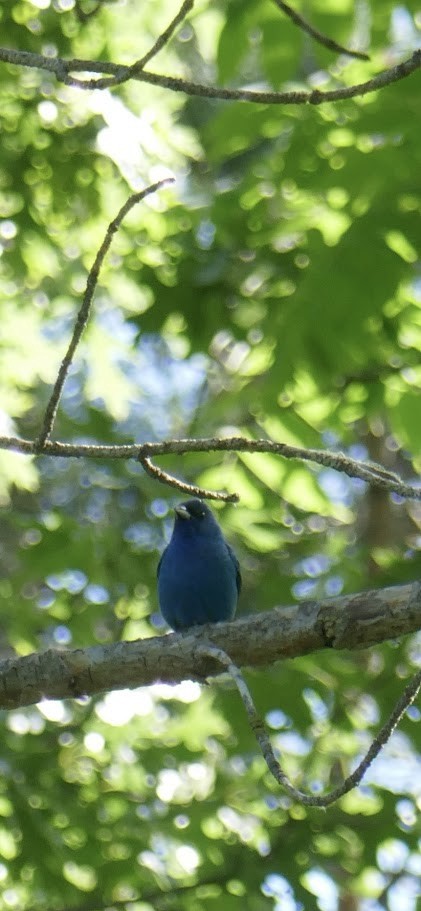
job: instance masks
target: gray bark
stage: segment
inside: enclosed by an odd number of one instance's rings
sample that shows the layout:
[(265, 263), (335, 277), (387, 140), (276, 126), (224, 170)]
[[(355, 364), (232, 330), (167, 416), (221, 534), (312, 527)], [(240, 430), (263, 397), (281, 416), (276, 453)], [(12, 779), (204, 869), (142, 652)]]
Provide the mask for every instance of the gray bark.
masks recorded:
[(74, 698), (116, 689), (131, 688), (158, 682), (177, 683), (186, 678), (200, 680), (222, 673), (220, 664), (200, 654), (200, 645), (210, 643), (224, 650), (238, 667), (257, 667), (327, 648), (353, 650), (366, 648), (390, 639), (394, 639), (421, 629), (421, 583), (415, 583), (370, 591), (319, 601), (306, 601), (294, 606), (277, 607), (268, 612), (252, 614), (234, 621), (194, 628), (183, 634), (171, 634), (147, 639), (72, 650), (51, 649), (28, 656), (8, 658), (0, 662), (0, 708), (8, 709), (35, 703), (44, 698)]

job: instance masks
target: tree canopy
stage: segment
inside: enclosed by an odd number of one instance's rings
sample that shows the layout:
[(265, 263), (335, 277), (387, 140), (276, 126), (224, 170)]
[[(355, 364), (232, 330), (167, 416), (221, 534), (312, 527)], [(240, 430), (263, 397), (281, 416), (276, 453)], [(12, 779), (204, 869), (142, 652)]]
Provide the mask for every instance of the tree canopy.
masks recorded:
[[(420, 899), (420, 709), (409, 699), (390, 716), (420, 667), (421, 495), (420, 491), (421, 277), (420, 9), (415, 0), (399, 5), (388, 0), (314, 0), (292, 7), (277, 0), (187, 0), (180, 6), (164, 0), (8, 0), (0, 6), (0, 482), (1, 750), (0, 813), (0, 911), (127, 911), (314, 911), (417, 911)], [(190, 489), (206, 495), (240, 561), (244, 583), (236, 621), (208, 633), (213, 653), (197, 632), (168, 637), (157, 607), (155, 569), (172, 527), (173, 507)], [(307, 805), (272, 775), (260, 734), (296, 790), (314, 798), (334, 790), (354, 771), (389, 718), (389, 729), (362, 780), (325, 810)], [(256, 717), (246, 711), (250, 692)]]

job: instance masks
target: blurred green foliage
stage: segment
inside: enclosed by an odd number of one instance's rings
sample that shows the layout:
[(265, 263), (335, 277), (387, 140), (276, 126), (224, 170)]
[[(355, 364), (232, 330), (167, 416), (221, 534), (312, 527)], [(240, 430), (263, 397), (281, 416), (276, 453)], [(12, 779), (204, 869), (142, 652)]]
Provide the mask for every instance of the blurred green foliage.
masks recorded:
[[(419, 74), (363, 98), (312, 108), (218, 102), (130, 82), (110, 92), (85, 92), (59, 85), (50, 73), (0, 64), (0, 336), (1, 432), (35, 437), (83, 295), (86, 276), (108, 224), (130, 192), (172, 171), (178, 181), (131, 212), (114, 241), (97, 288), (91, 319), (67, 381), (54, 435), (59, 439), (116, 443), (192, 435), (246, 434), (307, 446), (337, 448), (381, 462), (412, 480), (420, 466), (421, 343)], [(0, 794), (0, 911), (122, 908), (236, 911), (415, 908), (420, 870), (419, 709), (413, 707), (362, 785), (325, 813), (295, 805), (273, 783), (258, 752), (236, 693), (222, 680), (207, 688), (188, 682), (3, 713)], [(0, 452), (0, 606), (2, 655), (163, 633), (156, 606), (155, 571), (178, 498), (130, 463), (38, 459)], [(240, 612), (420, 578), (420, 509), (332, 472), (265, 455), (193, 454), (165, 459), (165, 467), (192, 481), (241, 493), (241, 503), (218, 514), (241, 560), (244, 582)], [(418, 2), (312, 0), (302, 9), (316, 27), (345, 45), (358, 44), (371, 53), (369, 64), (338, 58), (300, 32), (269, 0), (202, 1), (149, 69), (212, 84), (290, 87), (351, 85), (409, 56), (419, 41), (420, 13)], [(303, 788), (332, 787), (353, 768), (419, 662), (419, 636), (355, 655), (322, 653), (247, 675), (289, 775)], [(9, 0), (0, 7), (2, 44), (49, 55), (132, 62), (148, 50), (175, 13), (169, 0), (90, 3), (86, 0)]]

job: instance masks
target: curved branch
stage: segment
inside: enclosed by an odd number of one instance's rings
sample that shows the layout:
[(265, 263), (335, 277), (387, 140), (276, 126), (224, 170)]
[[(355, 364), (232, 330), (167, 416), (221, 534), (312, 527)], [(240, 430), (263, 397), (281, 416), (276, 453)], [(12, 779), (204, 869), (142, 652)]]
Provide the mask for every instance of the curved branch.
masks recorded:
[[(130, 67), (113, 63), (78, 59), (51, 58), (29, 52), (0, 47), (0, 61), (22, 66), (45, 70), (54, 74), (59, 82), (86, 90), (109, 88), (128, 77), (143, 82), (190, 95), (225, 100), (243, 101), (260, 104), (286, 105), (301, 104), (319, 105), (325, 102), (343, 100), (368, 94), (407, 77), (421, 67), (421, 49), (415, 50), (411, 57), (395, 66), (385, 70), (363, 83), (337, 89), (325, 90), (277, 92), (240, 89), (231, 89), (206, 85), (147, 71), (133, 72)], [(76, 72), (109, 74), (113, 79), (78, 79), (70, 74)]]
[(50, 649), (43, 653), (5, 659), (0, 662), (0, 708), (9, 709), (38, 702), (43, 698), (62, 699), (161, 682), (176, 683), (185, 679), (202, 680), (220, 673), (219, 661), (204, 656), (200, 649), (211, 640), (214, 647), (219, 648), (230, 655), (232, 662), (238, 666), (262, 667), (282, 659), (300, 656), (325, 648), (356, 650), (368, 647), (421, 629), (421, 582), (412, 584), (365, 592), (317, 602), (311, 601), (239, 618), (235, 621), (194, 628), (183, 634), (171, 634), (147, 639), (72, 650)]
[(124, 218), (133, 207), (147, 196), (156, 191), (166, 184), (174, 182), (174, 178), (169, 177), (159, 181), (139, 192), (131, 195), (124, 204), (113, 221), (109, 224), (103, 241), (98, 251), (93, 265), (88, 275), (85, 291), (80, 309), (78, 313), (71, 340), (62, 362), (46, 409), (40, 434), (35, 444), (35, 451), (42, 452), (51, 433), (66, 378), (76, 350), (89, 318), (91, 304), (95, 291), (103, 262), (111, 244), (114, 235), (119, 228)]
[(273, 0), (279, 9), (285, 13), (300, 29), (306, 32), (320, 44), (333, 51), (341, 53), (366, 61), (370, 59), (368, 54), (349, 49), (342, 46), (332, 39), (320, 32), (304, 19), (301, 15), (282, 0)]
[(397, 702), (391, 714), (372, 742), (366, 754), (352, 773), (338, 786), (324, 795), (311, 795), (303, 792), (292, 785), (282, 768), (274, 753), (269, 735), (262, 720), (257, 712), (249, 689), (240, 671), (223, 650), (208, 643), (200, 648), (200, 653), (218, 661), (233, 679), (246, 709), (250, 724), (269, 770), (275, 779), (293, 799), (304, 805), (325, 808), (335, 802), (359, 784), (369, 767), (391, 736), (407, 708), (413, 703), (421, 688), (421, 670), (416, 673)]

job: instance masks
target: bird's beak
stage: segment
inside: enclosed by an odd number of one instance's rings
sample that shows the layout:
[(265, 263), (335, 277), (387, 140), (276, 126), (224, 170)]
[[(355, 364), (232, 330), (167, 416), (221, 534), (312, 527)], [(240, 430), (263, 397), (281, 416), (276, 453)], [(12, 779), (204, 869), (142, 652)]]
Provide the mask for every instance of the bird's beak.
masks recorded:
[(182, 519), (189, 519), (191, 518), (190, 514), (187, 509), (184, 505), (180, 505), (175, 507), (175, 511), (176, 515)]

